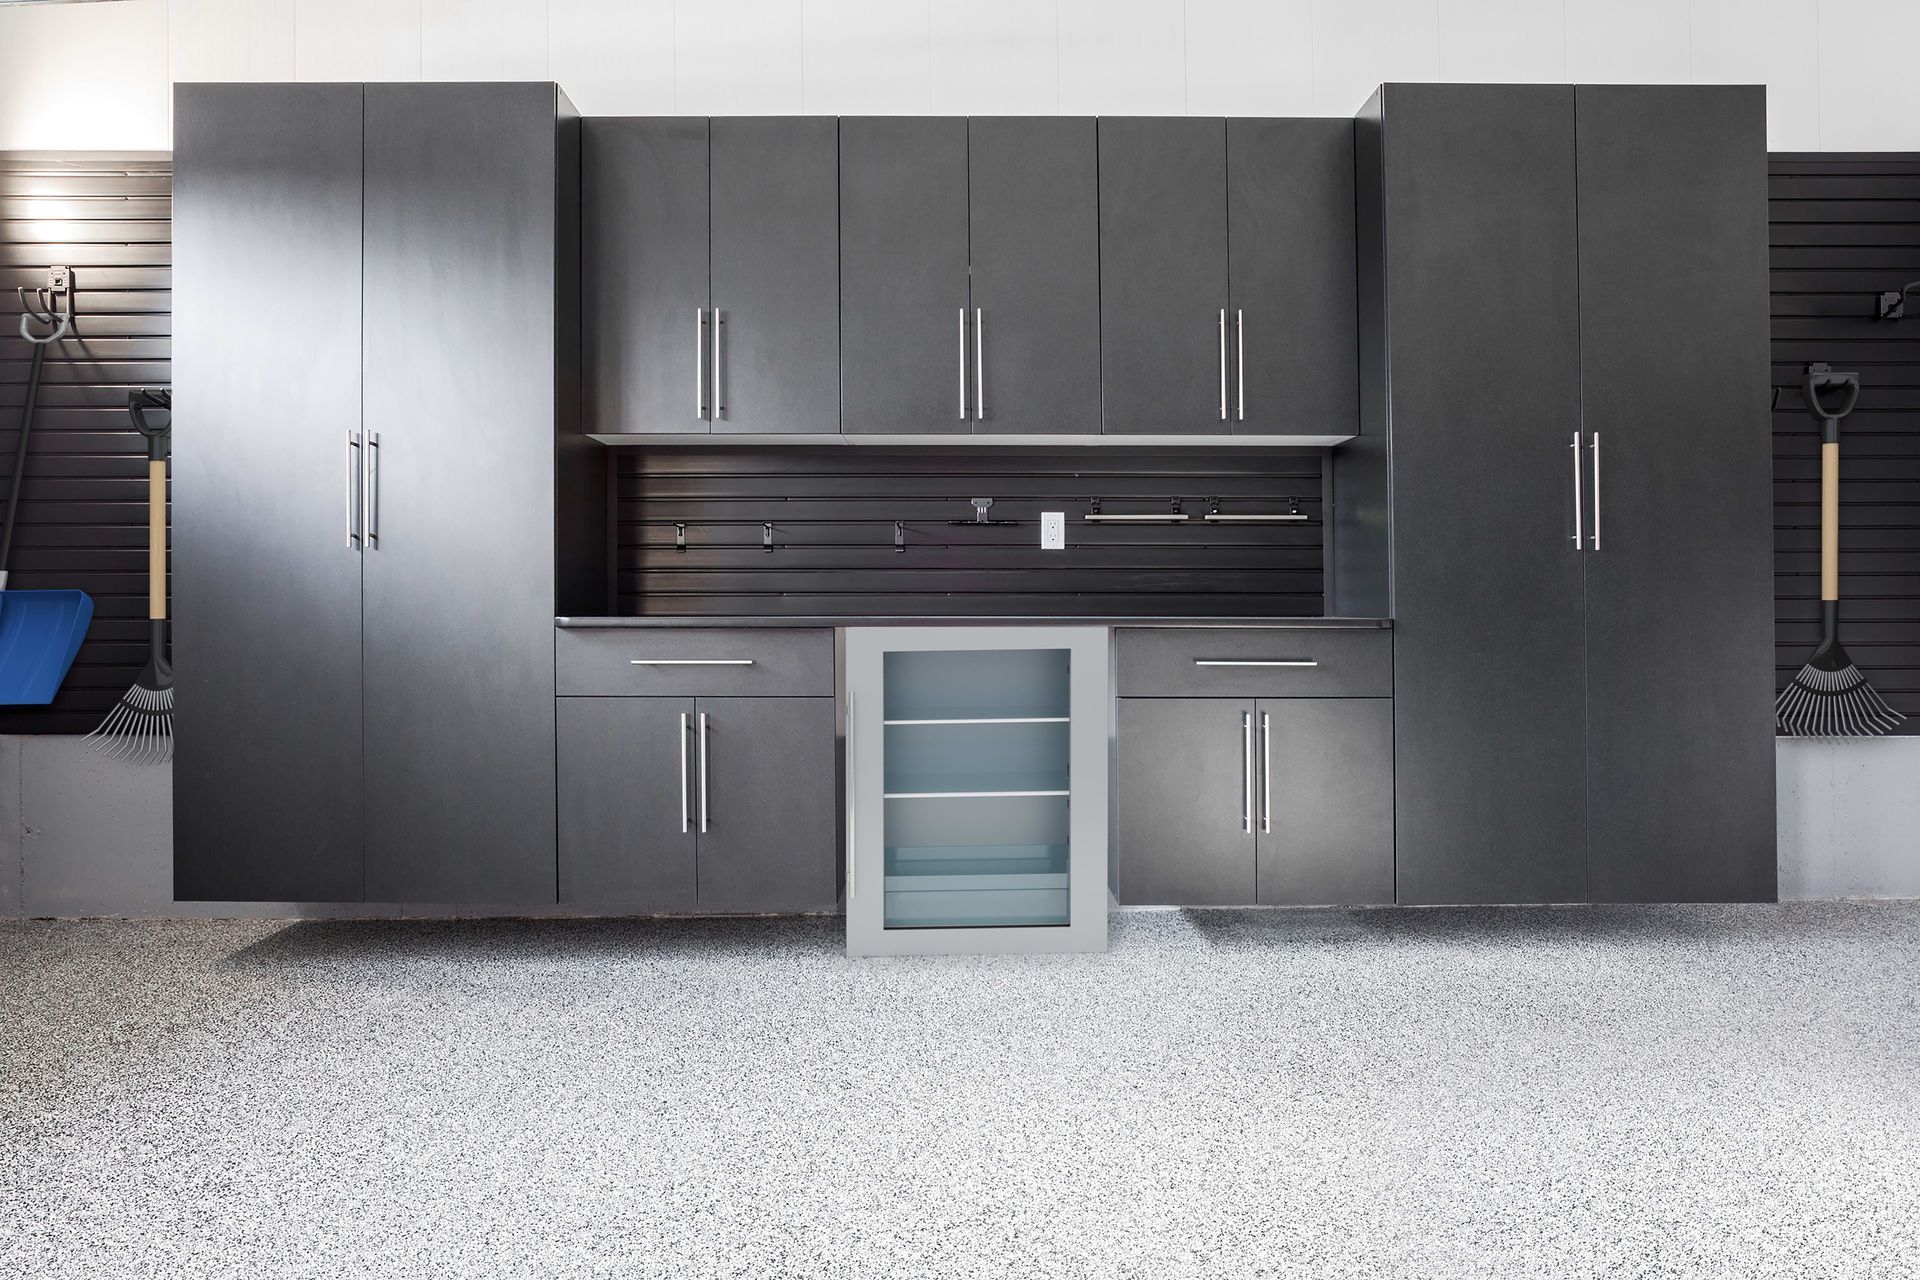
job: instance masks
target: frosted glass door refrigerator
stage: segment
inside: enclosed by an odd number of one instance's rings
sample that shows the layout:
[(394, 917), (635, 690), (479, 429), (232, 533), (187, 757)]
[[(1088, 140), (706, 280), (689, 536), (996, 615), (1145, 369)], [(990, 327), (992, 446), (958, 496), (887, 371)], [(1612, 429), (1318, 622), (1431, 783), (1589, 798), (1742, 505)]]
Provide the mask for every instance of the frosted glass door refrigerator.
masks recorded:
[(850, 956), (1097, 951), (1106, 949), (1108, 843), (1109, 637), (1105, 628), (1058, 626), (849, 628), (845, 640), (848, 818), (847, 941)]

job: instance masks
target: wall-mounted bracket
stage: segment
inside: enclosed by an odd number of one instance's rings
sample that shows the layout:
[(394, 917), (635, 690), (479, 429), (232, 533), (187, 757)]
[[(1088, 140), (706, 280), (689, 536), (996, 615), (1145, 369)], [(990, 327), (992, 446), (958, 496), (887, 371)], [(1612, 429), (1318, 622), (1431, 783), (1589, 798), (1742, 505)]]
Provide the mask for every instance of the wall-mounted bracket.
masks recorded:
[(1909, 295), (1920, 296), (1920, 279), (1904, 285), (1900, 290), (1881, 291), (1877, 297), (1876, 319), (1886, 321), (1898, 321), (1907, 318), (1906, 302)]
[(674, 522), (675, 536), (675, 551), (683, 553), (687, 550), (686, 539), (686, 527), (684, 523)]
[(773, 522), (763, 522), (762, 551), (771, 554), (774, 550), (773, 534), (774, 528)]

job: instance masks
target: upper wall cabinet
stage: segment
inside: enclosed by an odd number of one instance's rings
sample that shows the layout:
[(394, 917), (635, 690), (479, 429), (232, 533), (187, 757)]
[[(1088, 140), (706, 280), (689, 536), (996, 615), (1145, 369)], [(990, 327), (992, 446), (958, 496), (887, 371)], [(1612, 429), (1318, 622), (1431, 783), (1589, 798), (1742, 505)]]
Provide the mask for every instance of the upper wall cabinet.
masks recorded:
[(585, 121), (583, 141), (583, 309), (586, 328), (586, 431), (602, 433), (831, 433), (840, 430), (837, 124), (832, 118), (771, 118), (602, 118)]
[(1335, 120), (1114, 118), (1099, 123), (1104, 427), (1109, 434), (1348, 434), (1358, 416), (1352, 123)]
[(860, 433), (1092, 434), (1100, 431), (1098, 197), (1095, 121), (1085, 118), (879, 119), (843, 120), (841, 186), (843, 289), (846, 307), (843, 389), (846, 431)]

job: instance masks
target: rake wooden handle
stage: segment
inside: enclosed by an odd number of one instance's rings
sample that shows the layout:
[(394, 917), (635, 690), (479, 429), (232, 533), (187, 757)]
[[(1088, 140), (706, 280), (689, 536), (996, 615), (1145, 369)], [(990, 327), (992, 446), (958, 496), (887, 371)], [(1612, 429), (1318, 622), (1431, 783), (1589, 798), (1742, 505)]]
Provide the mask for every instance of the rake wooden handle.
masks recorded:
[(162, 620), (167, 619), (167, 548), (166, 525), (167, 495), (167, 462), (163, 459), (149, 459), (149, 619)]
[(1838, 601), (1839, 445), (1834, 441), (1823, 442), (1821, 449), (1821, 601)]

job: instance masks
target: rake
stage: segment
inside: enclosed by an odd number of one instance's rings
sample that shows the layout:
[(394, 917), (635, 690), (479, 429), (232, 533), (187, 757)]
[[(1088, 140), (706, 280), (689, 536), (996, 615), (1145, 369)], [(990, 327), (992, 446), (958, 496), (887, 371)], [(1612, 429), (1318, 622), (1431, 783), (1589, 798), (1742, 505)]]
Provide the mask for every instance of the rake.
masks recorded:
[[(1838, 639), (1838, 522), (1839, 422), (1855, 408), (1860, 388), (1858, 373), (1835, 373), (1826, 364), (1809, 364), (1802, 385), (1808, 409), (1822, 424), (1821, 578), (1822, 640), (1804, 667), (1781, 692), (1776, 703), (1776, 721), (1783, 735), (1805, 737), (1882, 736), (1898, 727), (1906, 717), (1890, 708), (1855, 665)], [(1826, 408), (1818, 394), (1825, 388), (1841, 389), (1835, 409)]]
[[(171, 758), (173, 745), (172, 716), (174, 701), (173, 675), (165, 654), (167, 605), (166, 522), (168, 440), (170, 435), (170, 391), (138, 390), (129, 393), (129, 412), (137, 429), (147, 438), (149, 450), (148, 522), (149, 536), (149, 659), (142, 672), (87, 741), (111, 758), (138, 763), (159, 763)], [(145, 415), (147, 409), (165, 410), (168, 422), (157, 427), (149, 424)]]

